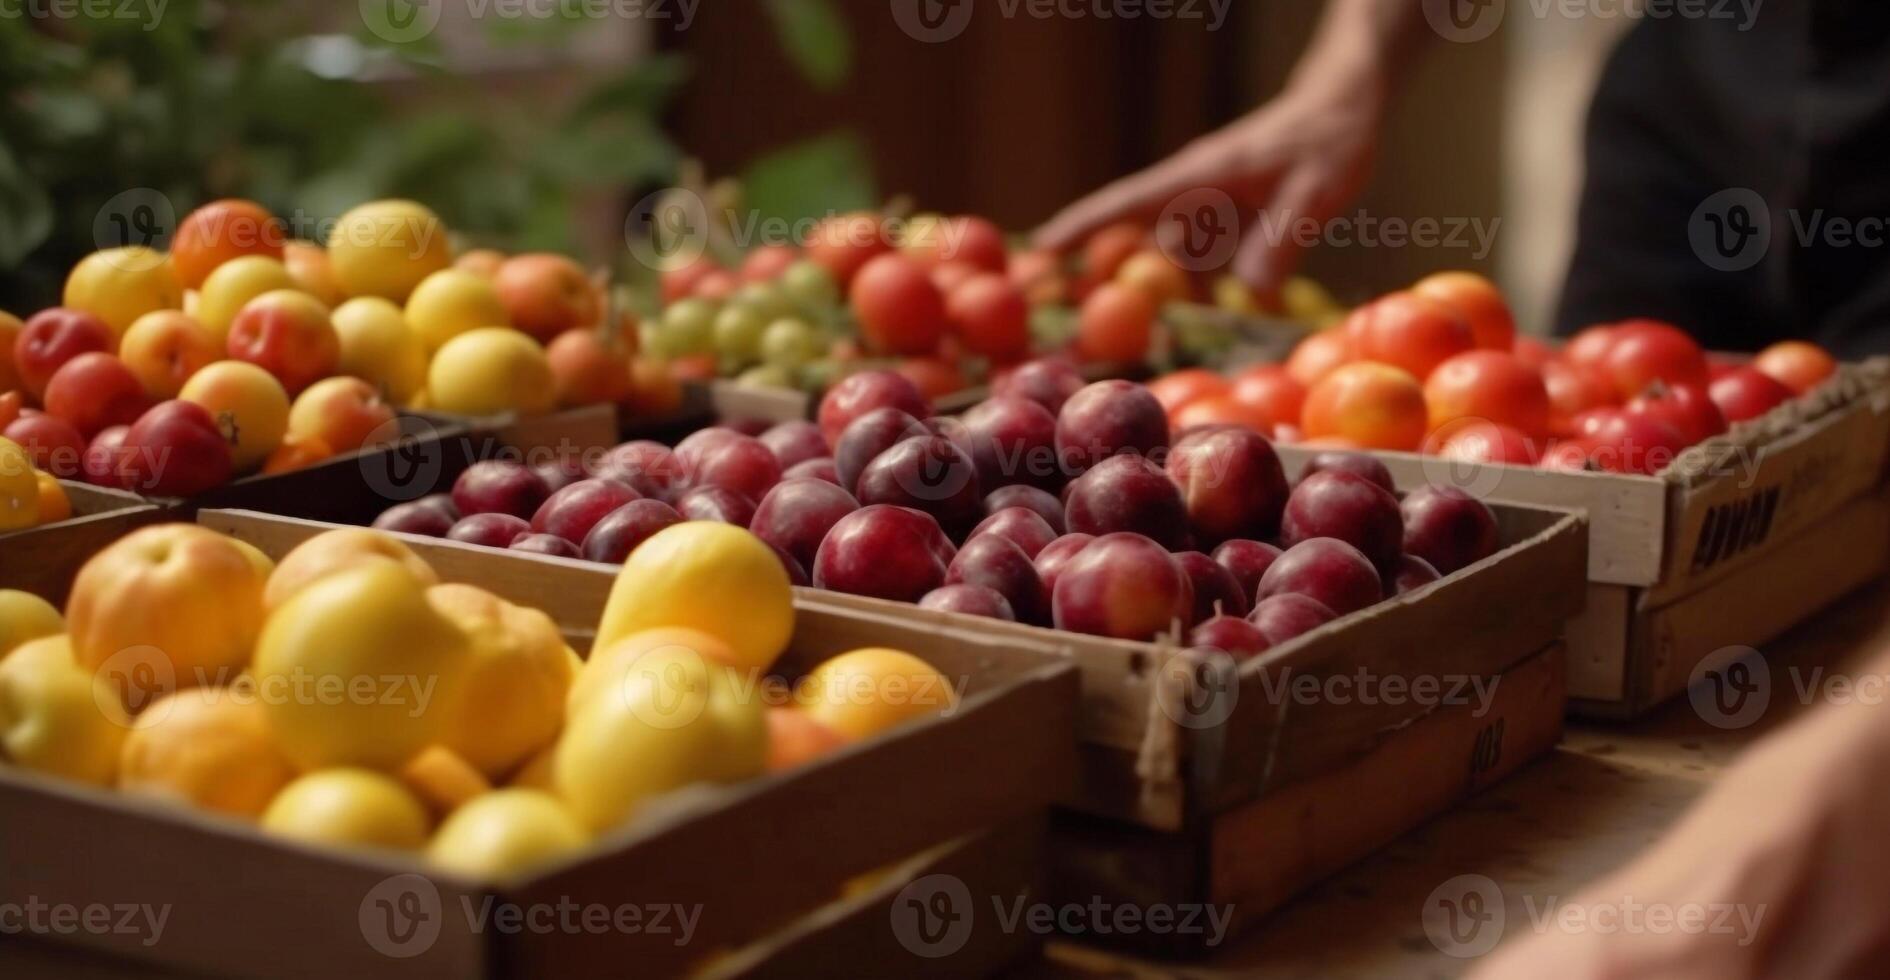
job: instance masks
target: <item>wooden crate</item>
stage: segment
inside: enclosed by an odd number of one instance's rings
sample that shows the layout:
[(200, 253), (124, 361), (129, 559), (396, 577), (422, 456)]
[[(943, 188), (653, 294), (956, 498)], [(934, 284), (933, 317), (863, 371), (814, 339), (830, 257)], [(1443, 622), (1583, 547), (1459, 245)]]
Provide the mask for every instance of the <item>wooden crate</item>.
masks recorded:
[[(1525, 467), (1459, 464), (1409, 453), (1377, 452), (1403, 490), (1428, 483), (1455, 484), (1494, 502), (1567, 508), (1588, 514), (1590, 531), (1587, 609), (1569, 631), (1569, 698), (1578, 713), (1606, 717), (1632, 717), (1684, 691), (1694, 668), (1723, 646), (1762, 644), (1890, 567), (1890, 536), (1884, 535), (1882, 506), (1890, 460), (1890, 359), (1843, 366), (1836, 381), (1685, 453), (1660, 476), (1548, 471)], [(1291, 473), (1314, 451), (1280, 446)], [(1813, 562), (1806, 541), (1824, 542), (1826, 558)], [(1796, 569), (1816, 572), (1785, 579), (1778, 573)], [(1742, 596), (1754, 601), (1727, 606)]]
[(155, 506), (137, 495), (69, 480), (60, 480), (74, 509), (72, 518), (0, 535), (0, 588), (19, 589), (37, 594), (62, 607), (70, 584), (70, 572), (99, 549), (141, 526), (167, 519), (172, 511)]
[[(1076, 672), (1055, 650), (1023, 641), (863, 614), (799, 595), (796, 633), (782, 666), (790, 675), (834, 654), (867, 645), (893, 645), (926, 659), (965, 688), (954, 711), (849, 747), (818, 763), (734, 785), (683, 791), (578, 856), (521, 880), (488, 883), (461, 879), (400, 858), (309, 847), (263, 835), (248, 825), (0, 768), (0, 903), (152, 902), (170, 907), (161, 942), (112, 933), (41, 936), (59, 949), (26, 955), (102, 954), (125, 968), (228, 975), (396, 977), (677, 975), (703, 967), (729, 975), (791, 975), (811, 963), (846, 972), (936, 973), (953, 968), (883, 942), (874, 922), (890, 922), (900, 873), (955, 873), (976, 894), (1009, 895), (1035, 886), (1045, 811), (1072, 779)], [(409, 538), (445, 580), (475, 584), (552, 615), (576, 647), (586, 647), (615, 574), (587, 563), (513, 556), (436, 540)], [(691, 943), (678, 947), (669, 934), (481, 930), (466, 910), (491, 901), (532, 908), (670, 905), (700, 911)], [(203, 511), (197, 519), (276, 556), (333, 526), (248, 512)], [(961, 952), (969, 972), (989, 970), (1022, 949), (1033, 937), (995, 932), (974, 937)], [(917, 856), (919, 861), (843, 898), (851, 882)], [(438, 921), (437, 933), (428, 941), (401, 941), (413, 923)], [(395, 924), (380, 901), (421, 912)]]

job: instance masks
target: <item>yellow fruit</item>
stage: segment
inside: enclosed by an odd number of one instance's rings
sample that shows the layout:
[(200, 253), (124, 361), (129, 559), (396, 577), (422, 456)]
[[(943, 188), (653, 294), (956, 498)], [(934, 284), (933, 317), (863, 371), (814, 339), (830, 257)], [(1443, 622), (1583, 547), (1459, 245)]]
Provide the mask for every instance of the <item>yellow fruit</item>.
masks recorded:
[(685, 651), (661, 650), (639, 659), (621, 689), (622, 697), (596, 697), (568, 722), (553, 765), (556, 789), (581, 824), (598, 833), (634, 817), (649, 800), (696, 783), (730, 783), (763, 773), (768, 749), (768, 733), (763, 705), (755, 687), (734, 671)]
[(455, 337), (478, 328), (510, 326), (511, 319), (491, 279), (460, 269), (444, 269), (430, 275), (416, 286), (406, 303), (405, 314), (408, 324), (430, 351), (436, 350)]
[(142, 315), (161, 309), (182, 309), (183, 291), (167, 254), (142, 246), (127, 246), (97, 251), (81, 260), (70, 273), (64, 287), (63, 306), (92, 313), (121, 335)]
[(58, 610), (41, 597), (21, 590), (0, 589), (0, 659), (4, 659), (6, 654), (28, 641), (64, 633), (66, 626)]
[(469, 802), (493, 790), (491, 783), (466, 760), (451, 750), (438, 744), (422, 750), (400, 769), (398, 777), (405, 786), (415, 794), (435, 817), (443, 817)]
[(862, 739), (907, 721), (943, 713), (956, 704), (956, 694), (949, 681), (930, 664), (908, 653), (884, 648), (866, 648), (842, 654), (823, 663), (801, 680), (795, 691), (796, 700), (811, 718), (848, 739)]
[(638, 662), (646, 655), (657, 652), (686, 652), (711, 662), (733, 667), (741, 666), (732, 651), (724, 641), (698, 630), (675, 627), (660, 627), (635, 633), (598, 650), (582, 669), (571, 687), (566, 709), (567, 716), (575, 716), (591, 700), (620, 691)]
[(51, 474), (40, 470), (35, 475), (38, 486), (38, 509), (37, 522), (41, 525), (53, 523), (70, 519), (73, 514), (70, 498), (62, 484)]
[(544, 612), (514, 605), (474, 586), (444, 583), (428, 589), (428, 598), (435, 608), (465, 631), (471, 642), (472, 657), (458, 710), (441, 741), (489, 778), (498, 779), (554, 740), (563, 725), (566, 697), (574, 680), (566, 646), (556, 625)]
[(112, 690), (77, 664), (66, 636), (56, 635), (25, 642), (0, 661), (0, 758), (22, 768), (95, 785), (111, 785), (118, 763), (121, 746), (131, 723)]
[(199, 293), (195, 314), (199, 323), (213, 335), (219, 348), (225, 343), (230, 326), (238, 314), (250, 301), (270, 292), (297, 289), (297, 284), (283, 263), (278, 259), (261, 255), (247, 255), (223, 263), (210, 273)]
[(25, 387), (15, 368), (12, 353), (18, 333), (23, 329), (23, 322), (17, 317), (5, 311), (0, 311), (0, 394)]
[(318, 244), (292, 240), (284, 245), (283, 261), (297, 288), (313, 296), (331, 308), (340, 305), (348, 298), (335, 276), (326, 251)]
[(513, 788), (536, 789), (551, 793), (555, 792), (555, 782), (554, 769), (558, 743), (554, 742), (528, 760), (508, 781), (507, 785)]
[(546, 352), (539, 343), (523, 333), (506, 327), (485, 327), (460, 334), (438, 348), (429, 367), (427, 388), (433, 407), (444, 412), (482, 416), (514, 412), (525, 415), (545, 414), (555, 406), (555, 381)]
[[(247, 550), (222, 534), (191, 524), (168, 524), (139, 529), (94, 555), (76, 575), (66, 611), (73, 650), (83, 668), (93, 673), (105, 671), (107, 681), (146, 684), (137, 691), (124, 691), (131, 707), (143, 707), (146, 698), (177, 688), (230, 683), (248, 662), (262, 624), (262, 591), (265, 577)], [(156, 668), (161, 676), (145, 678), (143, 668)]]
[(427, 850), (428, 859), (441, 869), (482, 881), (509, 878), (585, 847), (587, 835), (563, 804), (546, 793), (525, 789), (509, 789), (491, 793), (467, 804), (443, 822)]
[(285, 752), (304, 770), (346, 764), (393, 770), (439, 739), (454, 714), (470, 657), (469, 642), (457, 626), (437, 612), (425, 598), (427, 583), (395, 559), (375, 558), (313, 580), (270, 613), (257, 645), (253, 672), (272, 726)]
[(263, 830), (294, 840), (314, 843), (416, 851), (425, 847), (430, 828), (427, 813), (418, 799), (400, 783), (383, 774), (362, 769), (338, 768), (309, 773), (293, 781), (278, 794), (261, 817)]
[(343, 214), (331, 232), (327, 247), (330, 264), (337, 280), (350, 296), (379, 296), (403, 304), (422, 279), (449, 266), (452, 260), (446, 228), (436, 214), (418, 203), (401, 200), (384, 200), (361, 205)]
[[(260, 466), (281, 444), (287, 432), (291, 401), (281, 382), (262, 367), (246, 362), (224, 360), (207, 365), (185, 382), (179, 393), (181, 399), (201, 405), (216, 419), (219, 429), (231, 445), (235, 469), (240, 473)], [(218, 272), (232, 264), (227, 262)]]
[(252, 820), (260, 816), (278, 792), (296, 776), (295, 768), (277, 746), (260, 703), (220, 687), (183, 690), (152, 704), (139, 717), (122, 746), (117, 786), (127, 794), (172, 800), (215, 812)]
[(404, 566), (413, 576), (427, 586), (437, 584), (437, 576), (429, 565), (401, 541), (383, 532), (362, 528), (345, 528), (323, 533), (305, 541), (285, 555), (268, 579), (263, 598), (265, 609), (273, 610), (309, 584), (329, 574), (353, 568), (377, 558), (392, 559)]
[(702, 631), (727, 643), (740, 667), (765, 672), (785, 649), (793, 632), (794, 615), (790, 582), (775, 552), (759, 538), (742, 528), (715, 522), (688, 522), (668, 527), (649, 538), (631, 554), (616, 578), (598, 630), (595, 649), (606, 649), (630, 634), (661, 626), (682, 626)]
[(32, 527), (39, 523), (39, 487), (37, 472), (30, 457), (19, 445), (0, 436), (0, 532)]
[(424, 385), (427, 366), (427, 352), (425, 346), (409, 326), (398, 305), (379, 297), (361, 297), (344, 302), (334, 310), (331, 319), (341, 344), (340, 374), (363, 379), (380, 388), (391, 402), (405, 403)]

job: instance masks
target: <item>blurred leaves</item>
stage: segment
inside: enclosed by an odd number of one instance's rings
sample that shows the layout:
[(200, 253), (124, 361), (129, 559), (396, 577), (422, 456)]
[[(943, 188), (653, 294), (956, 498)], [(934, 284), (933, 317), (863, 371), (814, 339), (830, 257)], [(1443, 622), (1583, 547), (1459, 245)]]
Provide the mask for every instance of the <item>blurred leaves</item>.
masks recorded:
[(746, 204), (764, 218), (796, 219), (810, 215), (871, 209), (878, 203), (869, 155), (863, 140), (856, 133), (841, 131), (784, 148), (752, 162), (741, 177)]
[(762, 0), (773, 19), (778, 37), (788, 56), (808, 80), (822, 90), (831, 90), (841, 84), (850, 74), (852, 62), (850, 35), (841, 16), (830, 0)]
[(0, 264), (11, 265), (19, 263), (47, 239), (53, 227), (53, 207), (50, 197), (39, 183), (20, 169), (13, 155), (4, 142), (0, 142)]

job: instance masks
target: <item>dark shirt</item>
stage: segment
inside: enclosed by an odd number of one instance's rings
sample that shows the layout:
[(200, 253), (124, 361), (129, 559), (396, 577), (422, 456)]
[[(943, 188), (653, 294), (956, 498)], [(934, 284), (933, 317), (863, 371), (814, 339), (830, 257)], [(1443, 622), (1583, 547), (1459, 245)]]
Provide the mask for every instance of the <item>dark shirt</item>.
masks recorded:
[(1727, 17), (1645, 19), (1622, 41), (1603, 75), (1588, 121), (1585, 177), (1577, 244), (1556, 326), (1563, 333), (1594, 323), (1645, 315), (1669, 320), (1689, 329), (1715, 350), (1751, 350), (1790, 336), (1814, 340), (1848, 357), (1890, 352), (1890, 0), (1765, 0), (1750, 19), (1738, 0), (1705, 0), (1703, 9), (1728, 11)]

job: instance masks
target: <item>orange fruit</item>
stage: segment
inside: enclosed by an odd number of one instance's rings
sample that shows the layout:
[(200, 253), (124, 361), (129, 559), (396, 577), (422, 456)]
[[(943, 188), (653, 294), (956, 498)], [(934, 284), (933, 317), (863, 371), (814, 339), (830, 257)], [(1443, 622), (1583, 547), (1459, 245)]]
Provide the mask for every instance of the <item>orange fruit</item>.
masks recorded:
[(1307, 394), (1301, 426), (1308, 440), (1338, 437), (1366, 448), (1411, 451), (1420, 448), (1428, 428), (1428, 412), (1422, 388), (1414, 376), (1394, 366), (1364, 361), (1337, 368)]
[(1475, 337), (1468, 323), (1451, 308), (1435, 299), (1412, 292), (1390, 294), (1356, 311), (1346, 322), (1344, 327), (1352, 355), (1355, 359), (1388, 364), (1402, 369), (1421, 381), (1439, 365), (1453, 356), (1476, 348)]
[(225, 199), (208, 203), (187, 215), (178, 226), (170, 248), (175, 275), (186, 289), (199, 289), (212, 271), (229, 260), (247, 255), (263, 255), (282, 260), (288, 239), (283, 224), (266, 209), (255, 202), (237, 199)]
[(1752, 366), (1800, 394), (1810, 391), (1836, 372), (1837, 362), (1830, 354), (1815, 345), (1801, 341), (1785, 341), (1769, 346), (1755, 357)]
[(1310, 335), (1296, 345), (1284, 366), (1287, 374), (1308, 390), (1336, 368), (1351, 361), (1352, 357), (1345, 332), (1340, 329), (1332, 329)]
[(1423, 386), (1431, 428), (1438, 429), (1459, 420), (1479, 419), (1507, 426), (1534, 438), (1547, 435), (1551, 405), (1542, 374), (1506, 351), (1478, 350), (1457, 355), (1437, 367)]
[(66, 490), (52, 474), (39, 470), (35, 475), (38, 485), (38, 495), (39, 507), (37, 520), (40, 526), (70, 519), (74, 513)]
[(1514, 317), (1504, 297), (1494, 284), (1482, 276), (1465, 271), (1435, 273), (1412, 286), (1412, 292), (1437, 300), (1453, 311), (1469, 325), (1477, 349), (1510, 351), (1516, 344), (1516, 329)]

